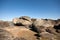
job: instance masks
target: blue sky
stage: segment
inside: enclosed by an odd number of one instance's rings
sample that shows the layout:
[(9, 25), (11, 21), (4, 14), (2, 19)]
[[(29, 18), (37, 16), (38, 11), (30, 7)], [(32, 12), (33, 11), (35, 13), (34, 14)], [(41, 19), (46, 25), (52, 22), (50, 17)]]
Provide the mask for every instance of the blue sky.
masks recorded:
[(0, 0), (0, 19), (3, 20), (11, 20), (16, 17), (24, 16), (28, 16), (32, 18), (43, 18), (46, 19), (44, 18), (52, 19), (56, 19), (60, 18), (60, 1), (58, 0)]

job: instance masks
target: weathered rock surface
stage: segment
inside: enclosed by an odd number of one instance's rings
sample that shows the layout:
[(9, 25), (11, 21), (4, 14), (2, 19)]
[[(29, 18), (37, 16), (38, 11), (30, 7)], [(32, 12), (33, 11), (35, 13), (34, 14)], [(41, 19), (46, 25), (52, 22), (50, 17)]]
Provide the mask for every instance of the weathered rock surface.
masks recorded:
[[(5, 30), (12, 34), (13, 36), (13, 40), (24, 40), (22, 39), (27, 40), (37, 40), (36, 37), (37, 36), (33, 36), (36, 34), (37, 34), (37, 33), (30, 30), (22, 26), (18, 27), (16, 26), (12, 26), (14, 27), (7, 27), (3, 29)], [(8, 36), (9, 36), (9, 35), (8, 34)]]
[(26, 26), (26, 28), (29, 28), (32, 24), (31, 18), (27, 16), (23, 16), (19, 18), (14, 18), (13, 21), (14, 24), (22, 26)]
[(53, 34), (51, 34), (47, 32), (42, 32), (41, 34), (40, 32), (41, 38), (39, 39), (44, 40), (57, 40), (57, 36)]
[(21, 16), (23, 17), (15, 18), (11, 21), (0, 21), (0, 40), (60, 40), (60, 19), (56, 20), (48, 19), (37, 19), (31, 18), (27, 16)]
[(5, 30), (1, 29), (0, 30), (0, 40), (13, 40), (13, 38), (12, 34)]

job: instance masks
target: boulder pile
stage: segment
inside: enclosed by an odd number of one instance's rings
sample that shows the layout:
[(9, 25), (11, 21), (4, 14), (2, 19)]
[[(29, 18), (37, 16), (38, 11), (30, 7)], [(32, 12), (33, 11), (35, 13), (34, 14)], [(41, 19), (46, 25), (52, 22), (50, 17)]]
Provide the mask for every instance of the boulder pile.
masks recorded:
[(49, 19), (39, 19), (31, 18), (27, 16), (21, 16), (23, 17), (15, 18), (11, 21), (0, 21), (0, 40), (60, 40), (60, 19), (55, 20)]

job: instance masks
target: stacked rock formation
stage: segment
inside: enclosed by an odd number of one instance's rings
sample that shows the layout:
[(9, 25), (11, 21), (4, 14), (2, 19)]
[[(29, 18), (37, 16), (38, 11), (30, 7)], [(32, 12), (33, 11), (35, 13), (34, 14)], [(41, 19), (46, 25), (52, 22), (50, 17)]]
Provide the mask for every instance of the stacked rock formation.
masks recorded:
[(26, 26), (26, 28), (29, 28), (32, 24), (31, 18), (27, 16), (23, 16), (19, 18), (14, 18), (13, 21), (14, 24), (17, 25), (22, 26)]
[(48, 19), (37, 19), (31, 18), (27, 16), (21, 16), (23, 17), (15, 18), (11, 21), (0, 21), (0, 40), (60, 40), (60, 19), (56, 20)]

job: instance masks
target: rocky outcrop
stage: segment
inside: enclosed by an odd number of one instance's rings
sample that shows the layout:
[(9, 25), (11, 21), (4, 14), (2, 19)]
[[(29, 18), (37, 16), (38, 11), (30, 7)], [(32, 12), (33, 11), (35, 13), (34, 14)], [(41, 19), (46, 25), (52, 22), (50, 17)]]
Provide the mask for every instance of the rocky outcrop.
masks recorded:
[(0, 21), (0, 40), (60, 40), (60, 19), (56, 20), (48, 19), (39, 19), (31, 18), (27, 16), (21, 16), (23, 17), (15, 18), (11, 21)]
[(37, 30), (39, 32), (43, 32), (44, 31), (49, 27), (54, 27), (54, 22), (53, 24), (51, 20), (39, 19), (37, 19), (33, 24), (33, 25)]
[(13, 21), (14, 24), (17, 25), (22, 26), (26, 26), (26, 28), (29, 28), (32, 24), (31, 18), (27, 16), (23, 16), (19, 18), (14, 18)]
[(19, 26), (15, 26), (11, 27), (7, 27), (3, 29), (5, 30), (12, 34), (13, 36), (13, 40), (19, 40), (17, 39), (21, 40), (24, 39), (25, 40), (29, 40), (27, 39), (32, 40), (37, 40), (36, 37), (37, 36), (33, 36), (38, 33), (32, 31), (28, 29), (23, 26), (17, 27)]
[(41, 38), (39, 39), (44, 40), (57, 40), (57, 36), (53, 34), (51, 34), (47, 32), (42, 32), (41, 34), (40, 32)]
[(5, 30), (1, 29), (0, 30), (0, 40), (13, 40), (13, 37), (11, 33)]

